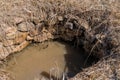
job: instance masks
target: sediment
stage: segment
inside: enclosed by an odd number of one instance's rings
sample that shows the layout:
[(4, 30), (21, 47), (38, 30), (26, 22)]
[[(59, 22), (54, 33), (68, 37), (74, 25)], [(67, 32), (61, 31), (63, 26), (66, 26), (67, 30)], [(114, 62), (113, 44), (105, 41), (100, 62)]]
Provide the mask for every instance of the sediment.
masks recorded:
[[(106, 3), (103, 6), (101, 2), (93, 2), (90, 0), (86, 2), (79, 0), (80, 1), (71, 0), (67, 1), (67, 0), (63, 1), (57, 0), (56, 1), (52, 0), (48, 1), (40, 0), (26, 0), (8, 1), (6, 2), (2, 0), (0, 2), (2, 4), (0, 10), (2, 11), (0, 14), (0, 60), (4, 59), (11, 54), (22, 50), (31, 43), (43, 42), (47, 40), (60, 38), (66, 41), (69, 41), (74, 42), (75, 46), (79, 47), (81, 44), (89, 58), (91, 55), (101, 59), (98, 63), (84, 70), (73, 78), (73, 80), (84, 80), (97, 79), (95, 80), (101, 79), (105, 80), (118, 79), (120, 74), (119, 55), (119, 47), (120, 41), (119, 42), (120, 35), (119, 37), (120, 21), (120, 15), (119, 8), (118, 8), (114, 6), (114, 11), (113, 8), (112, 10), (113, 6), (112, 7), (104, 1), (102, 1)], [(104, 7), (105, 8), (101, 8), (100, 6), (96, 6), (96, 4), (98, 4)], [(120, 2), (116, 0), (115, 3), (119, 3)], [(105, 73), (102, 75), (98, 73), (100, 73)], [(91, 4), (91, 9), (90, 7)]]

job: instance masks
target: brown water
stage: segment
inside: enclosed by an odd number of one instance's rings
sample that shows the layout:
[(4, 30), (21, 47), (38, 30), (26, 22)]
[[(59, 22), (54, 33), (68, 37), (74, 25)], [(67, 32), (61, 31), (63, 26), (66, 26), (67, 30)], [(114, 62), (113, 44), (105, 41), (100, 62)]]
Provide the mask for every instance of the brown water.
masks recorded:
[(81, 68), (83, 64), (83, 57), (81, 56), (79, 51), (74, 49), (74, 48), (67, 45), (68, 44), (64, 44), (57, 42), (48, 42), (44, 44), (39, 44), (35, 45), (33, 44), (28, 47), (21, 52), (14, 55), (14, 58), (10, 59), (10, 60), (6, 69), (8, 71), (15, 77), (15, 80), (36, 80), (36, 79), (41, 77), (41, 75), (48, 77), (50, 76), (48, 75), (53, 75), (55, 77), (61, 77), (63, 72), (68, 71), (72, 73), (73, 74), (80, 71)]

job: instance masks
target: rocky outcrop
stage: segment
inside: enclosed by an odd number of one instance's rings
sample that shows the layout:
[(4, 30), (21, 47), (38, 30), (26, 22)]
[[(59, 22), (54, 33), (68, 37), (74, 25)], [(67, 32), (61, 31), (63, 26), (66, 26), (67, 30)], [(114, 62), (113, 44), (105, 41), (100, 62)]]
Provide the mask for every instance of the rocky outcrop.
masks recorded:
[[(38, 42), (42, 42), (46, 40), (54, 38), (53, 37), (53, 36), (49, 31), (44, 28), (40, 31), (37, 30), (39, 29), (36, 29), (34, 24), (32, 23), (24, 22), (23, 19), (15, 18), (18, 20), (15, 20), (15, 21), (17, 25), (17, 27), (13, 27), (15, 26), (11, 27), (6, 25), (4, 27), (0, 27), (0, 32), (1, 30), (0, 37), (0, 60), (6, 58), (9, 54), (20, 51), (28, 45), (33, 41)], [(5, 27), (7, 28), (4, 28)]]

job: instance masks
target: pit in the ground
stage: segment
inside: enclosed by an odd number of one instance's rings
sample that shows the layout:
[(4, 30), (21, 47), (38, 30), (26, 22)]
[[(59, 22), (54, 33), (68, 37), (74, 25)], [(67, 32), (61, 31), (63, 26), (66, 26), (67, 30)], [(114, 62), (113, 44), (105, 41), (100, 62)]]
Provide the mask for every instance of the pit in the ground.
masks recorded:
[(52, 42), (48, 42), (36, 44), (32, 44), (22, 51), (21, 52), (14, 55), (13, 56), (8, 63), (8, 64), (5, 68), (6, 70), (10, 72), (13, 77), (14, 75), (15, 80), (34, 80), (43, 78), (43, 77), (48, 79), (53, 78), (55, 80), (61, 79), (63, 77), (63, 73), (65, 75), (67, 75), (67, 77), (71, 77), (75, 76), (78, 72), (82, 71), (82, 69), (91, 65), (91, 63), (93, 63), (92, 59), (88, 60), (88, 62), (85, 66), (84, 64), (86, 57), (84, 54), (84, 50), (79, 48), (75, 48), (73, 45), (69, 45), (66, 43), (62, 42), (50, 41)]

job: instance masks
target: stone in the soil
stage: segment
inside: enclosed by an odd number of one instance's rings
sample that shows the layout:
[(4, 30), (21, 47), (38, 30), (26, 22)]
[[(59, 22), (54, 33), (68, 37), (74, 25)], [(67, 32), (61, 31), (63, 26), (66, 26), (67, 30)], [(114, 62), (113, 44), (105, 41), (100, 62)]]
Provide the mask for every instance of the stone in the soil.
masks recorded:
[(72, 30), (73, 28), (73, 23), (68, 22), (65, 24), (65, 28)]
[(20, 51), (28, 45), (30, 43), (27, 41), (25, 41), (20, 44), (21, 45), (16, 46), (16, 51)]
[(79, 19), (79, 24), (85, 28), (85, 29), (89, 29), (90, 28), (88, 22), (84, 19)]
[(36, 29), (35, 25), (33, 23), (29, 23), (29, 36), (33, 37), (34, 36), (38, 35), (38, 31)]
[(13, 53), (13, 48), (10, 46), (6, 47), (6, 48), (8, 52), (9, 53)]
[(10, 46), (14, 44), (14, 41), (12, 40), (7, 40), (5, 39), (1, 42), (3, 42), (3, 45), (7, 47), (8, 46)]
[(24, 21), (24, 18), (19, 17), (15, 17), (14, 19), (14, 23), (17, 24), (18, 24)]
[(34, 39), (34, 38), (28, 35), (26, 39), (26, 40), (31, 41)]
[(49, 32), (47, 33), (46, 34), (49, 40), (50, 39), (54, 39), (54, 36), (50, 33)]
[(14, 27), (9, 27), (5, 29), (6, 37), (6, 39), (14, 39), (15, 37), (15, 36), (17, 29)]
[(29, 31), (28, 30), (28, 23), (27, 22), (23, 22), (19, 24), (17, 28), (18, 28), (18, 31), (25, 32)]
[(33, 21), (36, 25), (37, 24), (40, 22), (39, 18), (34, 18)]
[(49, 36), (48, 37), (47, 33), (43, 32), (44, 33), (40, 33), (42, 34), (34, 37), (34, 41), (38, 42), (42, 42), (47, 40), (50, 39), (48, 38), (52, 36)]
[(63, 17), (62, 16), (58, 16), (58, 20), (61, 21), (63, 21)]
[(5, 47), (3, 48), (4, 54), (5, 57), (3, 58), (5, 58), (10, 54), (8, 49)]
[(8, 50), (4, 47), (3, 47), (1, 52), (0, 53), (0, 60), (6, 58), (9, 54)]
[(19, 44), (26, 40), (28, 33), (26, 32), (21, 32), (17, 31), (16, 36), (14, 40), (14, 44)]

